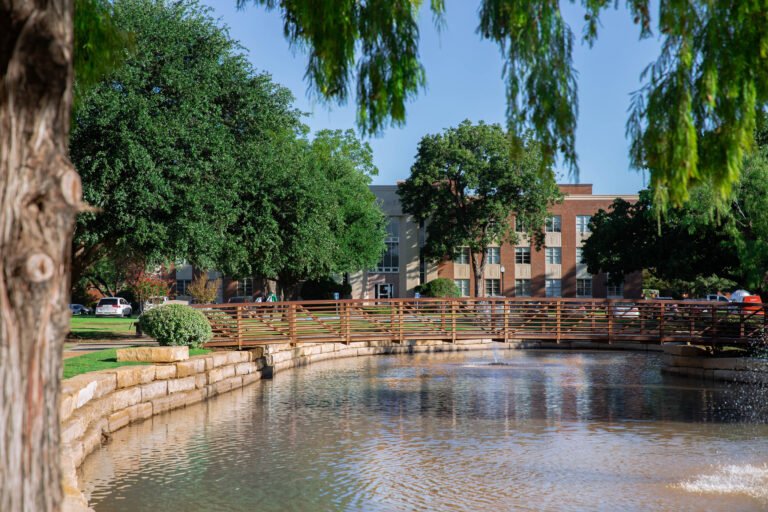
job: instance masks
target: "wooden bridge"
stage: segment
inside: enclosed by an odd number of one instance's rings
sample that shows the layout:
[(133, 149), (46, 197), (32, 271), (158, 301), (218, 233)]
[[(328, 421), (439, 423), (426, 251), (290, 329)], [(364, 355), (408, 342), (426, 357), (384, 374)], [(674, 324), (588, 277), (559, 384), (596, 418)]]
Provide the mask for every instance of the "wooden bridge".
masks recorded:
[(236, 348), (278, 343), (349, 343), (355, 341), (388, 340), (402, 343), (408, 340), (429, 339), (449, 341), (472, 339), (491, 339), (499, 341), (539, 340), (564, 341), (585, 340), (604, 343), (633, 342), (645, 343), (686, 342), (709, 345), (747, 345), (761, 340), (766, 328), (765, 305), (685, 301), (680, 302), (613, 299), (514, 298), (456, 299), (401, 299), (318, 301), (230, 304), (197, 306), (211, 322), (215, 337), (205, 346)]

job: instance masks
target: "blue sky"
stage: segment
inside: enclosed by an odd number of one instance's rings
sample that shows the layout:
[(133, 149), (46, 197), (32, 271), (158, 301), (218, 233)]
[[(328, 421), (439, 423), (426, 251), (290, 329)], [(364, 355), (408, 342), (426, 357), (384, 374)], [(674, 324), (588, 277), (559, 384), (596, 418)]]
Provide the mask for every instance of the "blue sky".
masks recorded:
[[(503, 62), (498, 48), (492, 42), (482, 41), (476, 33), (478, 1), (447, 1), (446, 25), (438, 35), (427, 8), (422, 12), (420, 55), (427, 74), (427, 88), (408, 107), (406, 124), (403, 128), (388, 127), (381, 136), (367, 139), (372, 147), (379, 174), (374, 180), (374, 184), (391, 184), (408, 177), (419, 139), (426, 134), (439, 132), (464, 120), (505, 123), (506, 104), (502, 71)], [(631, 194), (643, 187), (643, 175), (629, 168), (628, 143), (625, 137), (625, 127), (631, 92), (640, 88), (640, 72), (658, 55), (659, 45), (656, 39), (639, 41), (639, 31), (624, 8), (606, 11), (602, 17), (602, 26), (596, 44), (591, 48), (579, 41), (575, 47), (574, 62), (579, 74), (579, 115), (576, 141), (581, 183), (593, 183), (595, 194)], [(290, 48), (282, 33), (282, 21), (278, 13), (254, 6), (238, 11), (233, 0), (206, 0), (202, 2), (213, 8), (213, 15), (230, 28), (230, 35), (243, 45), (255, 67), (272, 75), (274, 80), (292, 90), (296, 98), (296, 106), (310, 115), (305, 120), (312, 130), (354, 128), (355, 104), (327, 105), (312, 98), (303, 77), (306, 64), (306, 54)], [(565, 17), (579, 36), (583, 25), (583, 9), (563, 1)], [(560, 182), (572, 182), (575, 178), (563, 172)]]

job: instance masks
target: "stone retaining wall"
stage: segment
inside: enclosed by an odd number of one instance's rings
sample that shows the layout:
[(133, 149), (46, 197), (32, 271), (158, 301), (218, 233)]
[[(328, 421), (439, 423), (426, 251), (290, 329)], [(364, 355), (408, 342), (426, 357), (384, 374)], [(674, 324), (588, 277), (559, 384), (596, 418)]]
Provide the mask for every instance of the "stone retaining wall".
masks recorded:
[(666, 373), (712, 380), (747, 383), (768, 383), (768, 360), (743, 357), (714, 357), (710, 355), (701, 347), (689, 345), (680, 345), (668, 344), (663, 347), (663, 366), (662, 371)]
[(68, 512), (89, 510), (87, 501), (78, 486), (76, 471), (86, 456), (108, 439), (111, 433), (131, 423), (144, 420), (154, 415), (201, 401), (229, 390), (241, 387), (261, 379), (264, 362), (253, 353), (245, 352), (219, 352), (190, 358), (186, 361), (164, 364), (128, 366), (80, 375), (63, 381), (60, 402), (60, 411), (64, 502), (63, 511)]

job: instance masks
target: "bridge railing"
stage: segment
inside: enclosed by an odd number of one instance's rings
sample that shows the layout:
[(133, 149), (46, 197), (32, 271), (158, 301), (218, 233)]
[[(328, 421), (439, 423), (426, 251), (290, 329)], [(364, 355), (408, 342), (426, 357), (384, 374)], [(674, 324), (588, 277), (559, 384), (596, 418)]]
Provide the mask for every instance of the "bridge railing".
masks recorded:
[(399, 342), (417, 339), (439, 339), (453, 341), (464, 339), (490, 338), (501, 341), (533, 339), (546, 340), (587, 340), (610, 343), (628, 341), (652, 343), (683, 341), (711, 344), (747, 343), (759, 338), (766, 328), (765, 305), (685, 301), (679, 302), (614, 299), (514, 298), (462, 298), (458, 299), (373, 299), (205, 305), (196, 306), (207, 316), (215, 334), (209, 346), (243, 347), (275, 343), (349, 343), (355, 341), (388, 340)]

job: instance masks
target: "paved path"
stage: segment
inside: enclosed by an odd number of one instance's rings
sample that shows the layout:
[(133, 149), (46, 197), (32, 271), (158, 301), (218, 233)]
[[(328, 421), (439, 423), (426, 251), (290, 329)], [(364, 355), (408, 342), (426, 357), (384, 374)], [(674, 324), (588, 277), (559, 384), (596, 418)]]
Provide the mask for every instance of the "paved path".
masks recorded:
[(146, 338), (127, 338), (118, 340), (96, 340), (80, 341), (66, 340), (63, 355), (65, 359), (71, 357), (77, 356), (96, 351), (115, 348), (123, 348), (135, 346), (158, 346), (156, 341)]

